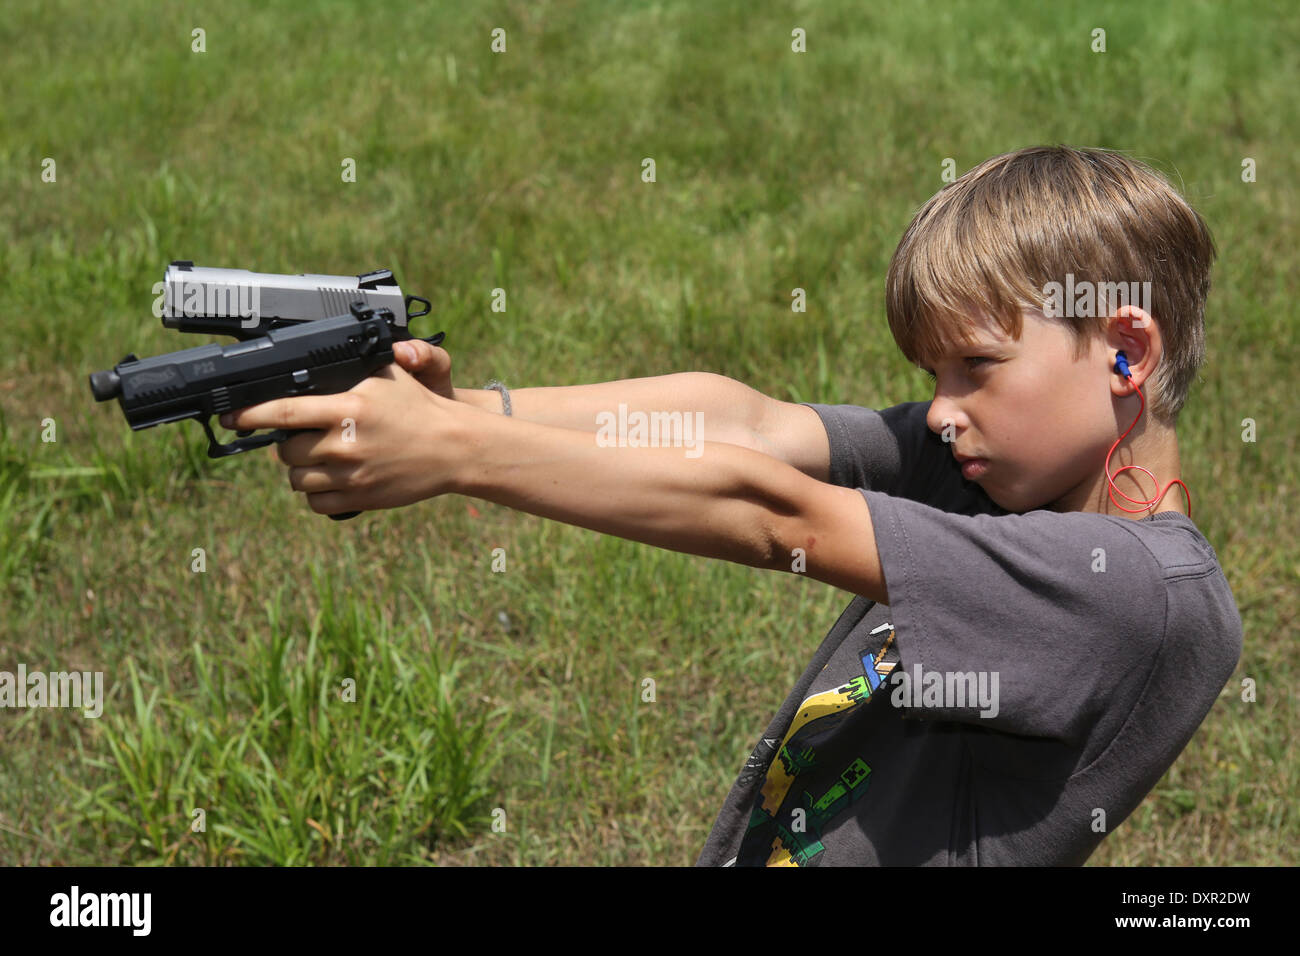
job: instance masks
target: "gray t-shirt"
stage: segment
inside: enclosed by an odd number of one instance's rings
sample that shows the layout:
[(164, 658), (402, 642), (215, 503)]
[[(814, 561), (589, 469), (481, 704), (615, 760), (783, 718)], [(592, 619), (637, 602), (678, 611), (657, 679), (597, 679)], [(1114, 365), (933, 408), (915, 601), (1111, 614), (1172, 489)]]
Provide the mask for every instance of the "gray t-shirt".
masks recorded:
[(1241, 617), (1214, 551), (1190, 518), (1172, 511), (1137, 520), (1085, 512), (1008, 514), (962, 476), (949, 446), (925, 424), (929, 403), (908, 403), (881, 410), (807, 403), (820, 415), (829, 435), (832, 484), (861, 489), (871, 514), (891, 607), (856, 596), (830, 630), (803, 675), (753, 750), (714, 824), (697, 865), (1079, 865), (1134, 810), (1186, 746), (1235, 669), (1242, 647)]

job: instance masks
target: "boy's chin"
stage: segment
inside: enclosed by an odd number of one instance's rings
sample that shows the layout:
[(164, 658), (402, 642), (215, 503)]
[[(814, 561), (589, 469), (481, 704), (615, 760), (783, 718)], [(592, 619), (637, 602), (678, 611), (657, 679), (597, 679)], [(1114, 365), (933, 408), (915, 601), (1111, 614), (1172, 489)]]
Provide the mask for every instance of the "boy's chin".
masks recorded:
[(1010, 489), (981, 480), (977, 482), (990, 500), (1005, 511), (1018, 514), (1036, 510), (1053, 510), (1051, 500), (1040, 493), (1036, 494), (1029, 490), (1020, 488)]

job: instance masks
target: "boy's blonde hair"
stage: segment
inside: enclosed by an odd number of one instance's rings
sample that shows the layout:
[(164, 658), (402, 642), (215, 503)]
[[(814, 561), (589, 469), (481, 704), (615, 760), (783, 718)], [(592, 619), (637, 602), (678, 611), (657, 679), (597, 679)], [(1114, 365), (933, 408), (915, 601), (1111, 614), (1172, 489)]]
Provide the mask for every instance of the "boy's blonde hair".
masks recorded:
[[(1056, 146), (1027, 148), (990, 158), (938, 192), (917, 212), (893, 256), (887, 276), (886, 305), (891, 332), (907, 359), (917, 365), (960, 343), (969, 344), (970, 312), (985, 315), (1009, 337), (1020, 338), (1023, 310), (1043, 311), (1048, 283), (1091, 282), (1100, 290), (1103, 283), (1150, 283), (1150, 311), (1161, 332), (1165, 352), (1145, 392), (1150, 414), (1173, 427), (1205, 355), (1204, 311), (1216, 249), (1206, 224), (1163, 177), (1143, 164), (1113, 151)], [(1076, 359), (1082, 356), (1091, 338), (1100, 334), (1115, 303), (1101, 296), (1093, 316), (1061, 318), (1074, 337)]]

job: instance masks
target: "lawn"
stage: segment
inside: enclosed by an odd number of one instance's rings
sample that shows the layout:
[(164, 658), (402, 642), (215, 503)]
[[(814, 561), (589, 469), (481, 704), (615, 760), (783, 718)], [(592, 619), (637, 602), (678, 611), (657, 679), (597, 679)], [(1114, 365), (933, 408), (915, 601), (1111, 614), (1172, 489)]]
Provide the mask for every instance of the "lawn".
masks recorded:
[[(4, 276), (0, 367), (0, 669), (104, 671), (104, 716), (55, 709), (0, 710), (0, 864), (692, 864), (746, 755), (850, 596), (818, 582), (655, 549), (461, 497), (445, 497), (336, 524), (312, 513), (265, 453), (211, 461), (194, 422), (131, 433), (116, 406), (93, 402), (86, 377), (131, 353), (148, 356), (208, 342), (164, 329), (149, 308), (169, 260), (270, 272), (355, 274), (385, 266), (435, 306), (424, 334), (445, 329), (457, 386), (577, 384), (696, 370), (726, 374), (778, 399), (882, 406), (930, 398), (929, 381), (900, 355), (885, 324), (883, 286), (888, 260), (916, 208), (941, 187), (945, 159), (960, 173), (993, 154), (1044, 142), (1120, 149), (1164, 172), (1208, 222), (1220, 251), (1207, 313), (1208, 361), (1178, 425), (1184, 476), (1242, 613), (1246, 644), (1239, 668), (1185, 753), (1089, 865), (1295, 864), (1300, 843), (1296, 625), (1300, 576), (1294, 371), (1300, 361), (1296, 279), (1300, 12), (1290, 3), (661, 2), (399, 3), (233, 2), (194, 14), (186, 4), (9, 2), (0, 23), (0, 275)], [(807, 290), (807, 312), (791, 311), (792, 289)], [(807, 52), (792, 52), (792, 30), (806, 30)]]

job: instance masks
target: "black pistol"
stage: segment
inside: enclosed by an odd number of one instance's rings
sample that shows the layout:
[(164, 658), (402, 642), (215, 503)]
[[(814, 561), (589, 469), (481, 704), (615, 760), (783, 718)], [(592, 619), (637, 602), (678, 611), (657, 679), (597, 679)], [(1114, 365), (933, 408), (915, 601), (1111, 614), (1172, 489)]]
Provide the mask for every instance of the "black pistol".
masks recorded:
[[(140, 360), (131, 353), (110, 370), (95, 372), (89, 378), (91, 391), (99, 403), (117, 398), (133, 431), (192, 418), (199, 420), (209, 440), (208, 457), (221, 458), (282, 441), (302, 430), (276, 429), (257, 434), (241, 431), (237, 439), (226, 444), (218, 443), (209, 420), (226, 412), (283, 397), (344, 392), (395, 360), (393, 342), (413, 339), (403, 316), (400, 321), (388, 307), (373, 308), (358, 300), (350, 304), (349, 313), (283, 326), (230, 345), (209, 344)], [(445, 332), (421, 339), (435, 346), (443, 342)], [(352, 518), (360, 511), (329, 515), (336, 520)]]

